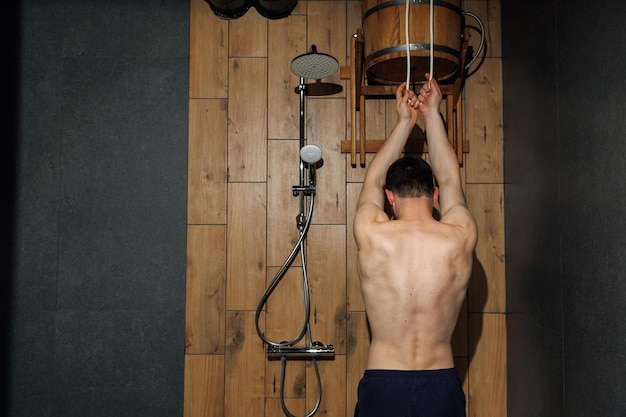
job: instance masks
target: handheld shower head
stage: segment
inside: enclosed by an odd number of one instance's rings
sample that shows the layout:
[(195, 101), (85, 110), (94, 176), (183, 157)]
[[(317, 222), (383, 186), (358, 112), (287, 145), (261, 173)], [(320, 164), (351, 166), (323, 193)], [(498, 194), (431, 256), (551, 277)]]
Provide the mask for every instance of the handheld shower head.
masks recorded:
[[(292, 187), (292, 189), (294, 196), (299, 194), (304, 195), (311, 195), (315, 194), (316, 172), (317, 165), (322, 157), (322, 151), (317, 145), (306, 145), (301, 148), (300, 153), (301, 162), (300, 165), (300, 185)], [(308, 164), (308, 176), (305, 178), (304, 171), (304, 164)]]
[(306, 145), (301, 148), (300, 152), (300, 156), (303, 161), (310, 165), (316, 164), (322, 157), (322, 150), (318, 146), (314, 145)]

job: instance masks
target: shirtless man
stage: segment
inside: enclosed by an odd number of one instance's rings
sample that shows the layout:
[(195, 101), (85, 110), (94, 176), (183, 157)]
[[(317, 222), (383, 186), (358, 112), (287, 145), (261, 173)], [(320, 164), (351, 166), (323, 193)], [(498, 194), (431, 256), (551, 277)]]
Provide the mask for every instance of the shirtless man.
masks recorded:
[[(419, 95), (405, 89), (407, 83), (401, 83), (396, 92), (397, 124), (367, 169), (354, 220), (354, 233), (358, 249), (358, 270), (371, 333), (371, 343), (366, 371), (359, 384), (356, 417), (438, 416), (465, 416), (465, 398), (460, 380), (454, 366), (451, 338), (467, 289), (477, 237), (476, 223), (467, 208), (462, 188), (457, 158), (449, 142), (439, 110), (442, 94), (435, 79), (422, 85)], [(423, 159), (400, 158), (409, 135), (416, 123), (419, 113), (423, 115), (432, 169)], [(394, 212), (391, 220), (384, 210), (385, 196)], [(433, 218), (433, 206), (439, 200), (440, 222)], [(439, 185), (434, 185), (433, 171)]]

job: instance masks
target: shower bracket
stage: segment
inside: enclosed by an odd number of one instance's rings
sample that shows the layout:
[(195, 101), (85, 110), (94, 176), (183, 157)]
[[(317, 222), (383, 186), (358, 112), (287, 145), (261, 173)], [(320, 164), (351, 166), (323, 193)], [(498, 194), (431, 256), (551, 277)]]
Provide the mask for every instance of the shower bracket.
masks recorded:
[(296, 197), (300, 195), (304, 195), (309, 196), (315, 194), (316, 190), (316, 187), (312, 185), (307, 185), (309, 186), (293, 186), (292, 189), (293, 196)]

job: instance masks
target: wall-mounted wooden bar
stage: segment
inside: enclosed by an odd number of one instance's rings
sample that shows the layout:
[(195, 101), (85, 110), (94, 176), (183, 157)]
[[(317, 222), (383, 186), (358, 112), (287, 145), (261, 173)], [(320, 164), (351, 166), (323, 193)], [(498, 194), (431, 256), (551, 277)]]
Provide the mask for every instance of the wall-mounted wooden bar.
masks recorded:
[[(425, 141), (409, 140), (406, 145), (405, 150), (406, 153), (427, 153), (429, 149)], [(386, 139), (377, 139), (375, 140), (367, 140), (365, 143), (365, 153), (377, 153)], [(352, 144), (350, 140), (343, 140), (341, 143), (341, 153), (350, 153), (352, 149)], [(469, 141), (463, 141), (462, 149), (462, 153), (469, 153)]]

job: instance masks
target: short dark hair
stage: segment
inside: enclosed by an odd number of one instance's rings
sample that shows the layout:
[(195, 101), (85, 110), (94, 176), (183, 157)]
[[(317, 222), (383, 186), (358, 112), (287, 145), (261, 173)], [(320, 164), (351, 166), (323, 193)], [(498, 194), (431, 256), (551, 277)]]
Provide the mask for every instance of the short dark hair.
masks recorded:
[(431, 197), (434, 195), (434, 179), (431, 167), (426, 161), (420, 158), (416, 158), (405, 156), (392, 163), (387, 172), (384, 188), (389, 190), (401, 198), (414, 198), (426, 196)]

